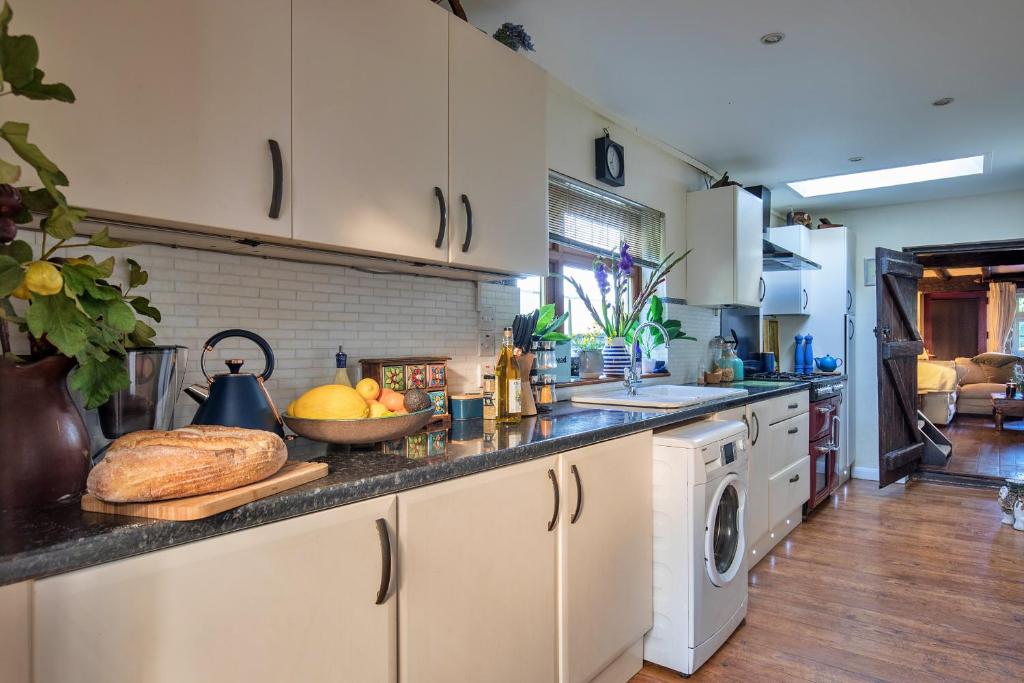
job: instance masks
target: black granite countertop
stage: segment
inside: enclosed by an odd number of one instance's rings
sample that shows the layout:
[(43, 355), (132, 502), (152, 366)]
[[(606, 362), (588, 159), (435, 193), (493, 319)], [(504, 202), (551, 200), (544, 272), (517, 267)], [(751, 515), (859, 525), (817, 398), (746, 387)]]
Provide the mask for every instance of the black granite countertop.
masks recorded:
[(604, 408), (560, 403), (548, 414), (524, 419), (519, 425), (499, 425), (493, 433), (485, 434), (482, 420), (439, 423), (436, 430), (365, 448), (331, 446), (302, 439), (288, 442), (291, 459), (327, 462), (330, 474), (323, 478), (205, 519), (188, 522), (170, 522), (81, 511), (76, 501), (47, 508), (0, 512), (0, 585), (49, 576), (321, 510), (542, 457), (639, 432), (685, 422), (719, 411), (775, 396), (807, 390), (808, 382), (736, 382), (729, 386), (748, 389), (749, 395), (719, 400), (677, 410)]

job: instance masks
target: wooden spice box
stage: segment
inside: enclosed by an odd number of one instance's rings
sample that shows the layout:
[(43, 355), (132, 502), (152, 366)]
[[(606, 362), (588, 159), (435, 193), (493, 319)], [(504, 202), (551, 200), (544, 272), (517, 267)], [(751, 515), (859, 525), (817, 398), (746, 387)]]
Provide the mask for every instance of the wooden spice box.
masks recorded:
[(448, 375), (447, 362), (451, 358), (446, 356), (406, 356), (402, 357), (374, 358), (360, 359), (361, 377), (375, 379), (382, 387), (401, 393), (413, 388), (419, 388), (426, 392), (434, 405), (436, 420), (448, 416)]

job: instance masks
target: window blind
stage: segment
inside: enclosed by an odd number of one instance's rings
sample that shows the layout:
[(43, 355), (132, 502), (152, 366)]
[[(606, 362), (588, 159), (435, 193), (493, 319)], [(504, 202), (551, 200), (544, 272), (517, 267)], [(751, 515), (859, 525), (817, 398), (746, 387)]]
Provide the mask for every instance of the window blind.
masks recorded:
[(599, 255), (607, 255), (624, 241), (630, 245), (630, 252), (639, 264), (653, 269), (663, 257), (665, 214), (659, 211), (555, 172), (549, 174), (549, 232), (551, 240)]

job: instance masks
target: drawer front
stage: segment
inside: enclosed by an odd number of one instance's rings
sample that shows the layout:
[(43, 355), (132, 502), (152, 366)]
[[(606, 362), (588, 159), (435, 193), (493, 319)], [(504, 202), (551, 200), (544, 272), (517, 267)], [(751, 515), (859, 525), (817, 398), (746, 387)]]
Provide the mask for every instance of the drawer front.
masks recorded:
[(806, 413), (771, 425), (772, 438), (769, 473), (774, 474), (785, 469), (801, 458), (807, 455), (809, 442), (808, 433), (809, 418)]
[(772, 476), (769, 481), (769, 504), (770, 524), (773, 528), (784, 521), (785, 515), (808, 500), (810, 496), (810, 456), (805, 456), (798, 461), (793, 463), (788, 467)]
[(795, 393), (770, 400), (770, 405), (771, 417), (769, 422), (773, 424), (790, 418), (808, 412), (809, 399), (809, 395), (807, 391)]
[(814, 441), (830, 435), (832, 430), (832, 420), (833, 416), (838, 415), (839, 403), (839, 397), (824, 401), (820, 401), (811, 406), (809, 410), (810, 420), (810, 433), (809, 440)]

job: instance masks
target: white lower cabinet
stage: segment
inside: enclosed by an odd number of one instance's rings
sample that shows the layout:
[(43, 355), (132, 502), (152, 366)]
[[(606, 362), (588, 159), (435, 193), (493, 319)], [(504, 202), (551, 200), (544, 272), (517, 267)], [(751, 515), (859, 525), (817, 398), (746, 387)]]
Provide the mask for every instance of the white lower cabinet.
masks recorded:
[[(38, 683), (75, 681), (86, 683), (209, 681), (396, 681), (396, 595), (384, 580), (392, 558), (383, 552), (395, 529), (396, 497), (387, 496), (37, 581), (34, 586), (33, 657), (34, 680)], [(381, 528), (387, 531), (387, 543), (382, 539)]]
[(32, 582), (27, 581), (0, 587), (0, 661), (3, 673), (0, 679), (7, 683), (29, 683), (31, 679), (31, 606)]
[(399, 676), (404, 683), (473, 680), (493, 682), (554, 681), (556, 677), (557, 618), (556, 591), (558, 492), (556, 478), (558, 459), (553, 456), (399, 494)]
[(560, 480), (564, 493), (560, 524), (559, 580), (561, 609), (560, 638), (560, 680), (566, 683), (590, 681), (637, 642), (651, 628), (653, 616), (652, 501), (652, 433), (647, 432), (568, 452), (560, 456)]

